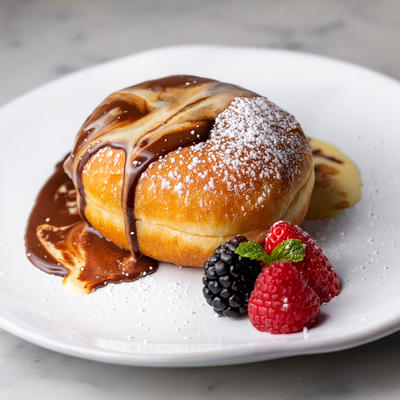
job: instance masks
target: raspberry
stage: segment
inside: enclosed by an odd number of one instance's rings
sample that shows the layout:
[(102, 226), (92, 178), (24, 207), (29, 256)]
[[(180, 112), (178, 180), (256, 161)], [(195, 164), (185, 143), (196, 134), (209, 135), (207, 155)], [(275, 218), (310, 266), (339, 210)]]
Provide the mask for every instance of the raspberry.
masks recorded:
[(261, 270), (260, 263), (237, 255), (235, 252), (239, 244), (248, 241), (244, 236), (237, 236), (220, 247), (218, 247), (204, 265), (203, 288), (203, 294), (208, 304), (212, 306), (214, 310), (217, 314), (229, 317), (236, 317), (247, 312), (247, 308), (249, 297), (254, 285), (255, 279)]
[(294, 264), (290, 262), (279, 262), (263, 268), (255, 283), (254, 289), (251, 294), (248, 306), (248, 312), (250, 320), (254, 327), (261, 331), (266, 331), (274, 334), (287, 333), (291, 333), (300, 331), (305, 327), (309, 328), (314, 324), (317, 319), (319, 314), (320, 300), (318, 296), (305, 282), (300, 273)]
[(294, 264), (295, 265), (308, 285), (317, 293), (321, 300), (321, 303), (328, 302), (340, 293), (341, 287), (339, 279), (331, 264), (317, 244), (307, 233), (297, 226), (288, 222), (280, 221), (272, 226), (265, 240), (265, 251), (270, 254), (277, 245), (283, 241), (290, 239), (299, 239), (307, 246), (304, 260)]

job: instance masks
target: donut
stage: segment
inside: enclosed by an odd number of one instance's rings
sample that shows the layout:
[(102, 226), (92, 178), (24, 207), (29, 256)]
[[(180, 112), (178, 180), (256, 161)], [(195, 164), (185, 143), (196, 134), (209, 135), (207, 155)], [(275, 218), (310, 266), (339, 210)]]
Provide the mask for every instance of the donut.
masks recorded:
[(107, 97), (91, 114), (78, 133), (74, 148), (64, 165), (65, 172), (71, 177), (78, 193), (77, 200), (81, 217), (106, 238), (122, 248), (129, 249), (137, 258), (142, 255), (179, 265), (201, 267), (216, 247), (240, 233), (250, 240), (261, 241), (272, 224), (281, 218), (300, 225), (307, 212), (314, 183), (314, 171), (311, 151), (300, 125), (293, 116), (262, 96), (237, 86), (210, 79), (180, 75), (145, 82), (116, 92)]

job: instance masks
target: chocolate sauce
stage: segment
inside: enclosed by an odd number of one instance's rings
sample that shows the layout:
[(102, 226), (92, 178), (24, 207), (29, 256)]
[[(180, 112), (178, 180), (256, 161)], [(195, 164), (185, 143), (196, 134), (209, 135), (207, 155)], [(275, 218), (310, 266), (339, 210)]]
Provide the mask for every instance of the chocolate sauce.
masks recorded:
[[(82, 172), (89, 158), (103, 147), (122, 149), (125, 153), (125, 161), (123, 191), (121, 202), (125, 220), (125, 231), (130, 252), (138, 259), (142, 256), (139, 251), (134, 213), (135, 195), (137, 185), (142, 174), (152, 162), (174, 150), (192, 145), (207, 140), (216, 116), (227, 107), (234, 98), (239, 96), (250, 97), (258, 96), (256, 94), (236, 86), (219, 82), (209, 79), (192, 76), (179, 75), (149, 81), (133, 86), (111, 95), (96, 109), (84, 124), (77, 136), (76, 145), (71, 155), (66, 161), (64, 166), (78, 190), (78, 203), (81, 216), (85, 219), (85, 195), (82, 180)], [(120, 133), (124, 128), (134, 126), (137, 121), (150, 116), (158, 106), (143, 104), (143, 97), (137, 95), (137, 91), (146, 90), (157, 94), (156, 99), (166, 108), (176, 101), (168, 90), (180, 89), (182, 92), (201, 85), (207, 86), (199, 97), (194, 97), (192, 101), (184, 101), (181, 107), (177, 108), (158, 123), (148, 129), (141, 130), (138, 138), (133, 143), (129, 133), (125, 136)], [(193, 109), (213, 96), (225, 93), (226, 99), (226, 104), (217, 114), (209, 115), (206, 108), (202, 109), (201, 115), (190, 121), (191, 125), (190, 129), (186, 128), (168, 130), (168, 124), (180, 115)], [(130, 105), (131, 111), (125, 112), (130, 106), (121, 104), (121, 97), (134, 103)], [(131, 117), (121, 118), (124, 112)]]
[[(68, 176), (63, 172), (62, 163), (57, 164), (55, 172), (40, 192), (29, 219), (25, 238), (28, 258), (36, 266), (46, 272), (67, 277), (63, 280), (84, 291), (88, 292), (109, 282), (129, 281), (156, 271), (158, 262), (140, 254), (137, 237), (134, 211), (136, 187), (143, 173), (152, 162), (176, 149), (186, 147), (207, 140), (217, 115), (225, 109), (236, 96), (253, 97), (258, 95), (239, 87), (204, 78), (180, 75), (144, 82), (112, 94), (105, 99), (87, 119), (78, 133), (74, 149), (63, 164)], [(109, 241), (87, 223), (85, 212), (86, 203), (82, 177), (83, 170), (90, 157), (103, 147), (122, 149), (125, 153), (124, 177), (121, 204), (125, 220), (125, 229), (129, 250), (122, 249)], [(206, 102), (213, 96), (220, 96), (219, 100), (211, 106)], [(184, 114), (183, 122), (178, 119)]]
[[(139, 250), (136, 232), (136, 222), (134, 214), (135, 194), (137, 185), (142, 174), (150, 164), (161, 156), (166, 154), (180, 147), (184, 147), (204, 141), (208, 138), (213, 122), (214, 121), (199, 121), (194, 134), (189, 133), (192, 129), (173, 132), (143, 146), (140, 152), (131, 163), (132, 165), (125, 177), (127, 180), (127, 188), (123, 195), (124, 212), (126, 229), (130, 234), (130, 248), (133, 254), (139, 255)], [(126, 164), (124, 169), (127, 170)]]
[[(28, 258), (34, 265), (45, 272), (61, 276), (66, 276), (68, 272), (67, 268), (63, 266), (52, 257), (45, 249), (40, 242), (36, 234), (37, 227), (48, 222), (60, 226), (66, 226), (74, 224), (80, 221), (81, 219), (78, 213), (69, 213), (67, 203), (75, 194), (74, 186), (72, 182), (65, 173), (63, 169), (63, 162), (59, 162), (56, 166), (53, 174), (45, 184), (39, 193), (29, 218), (25, 235), (25, 245)], [(56, 194), (65, 184), (65, 191), (58, 196)]]
[(137, 261), (131, 256), (130, 252), (115, 245), (107, 240), (85, 222), (81, 218), (77, 211), (75, 188), (71, 180), (65, 173), (63, 169), (63, 161), (56, 165), (55, 171), (40, 191), (28, 221), (25, 238), (26, 249), (29, 260), (38, 268), (48, 273), (66, 277), (65, 281), (70, 282), (79, 291), (89, 292), (110, 282), (118, 283), (125, 281), (132, 281), (142, 276), (153, 273), (157, 270), (157, 261), (144, 257)]
[(213, 80), (206, 78), (199, 77), (190, 75), (174, 75), (172, 76), (168, 76), (153, 80), (149, 80), (133, 86), (129, 87), (129, 89), (138, 88), (157, 90), (158, 88), (165, 89), (172, 87), (200, 85), (200, 84), (212, 82)]

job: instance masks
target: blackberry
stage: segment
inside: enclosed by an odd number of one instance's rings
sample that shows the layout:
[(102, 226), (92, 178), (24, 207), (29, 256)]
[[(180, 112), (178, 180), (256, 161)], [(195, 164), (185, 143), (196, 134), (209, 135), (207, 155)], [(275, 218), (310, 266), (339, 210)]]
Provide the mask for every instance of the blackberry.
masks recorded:
[(256, 279), (261, 270), (260, 263), (240, 256), (234, 253), (240, 243), (248, 241), (244, 236), (237, 236), (215, 249), (213, 253), (204, 265), (203, 288), (203, 294), (208, 304), (212, 306), (214, 310), (217, 314), (229, 317), (236, 317), (247, 312), (248, 301)]

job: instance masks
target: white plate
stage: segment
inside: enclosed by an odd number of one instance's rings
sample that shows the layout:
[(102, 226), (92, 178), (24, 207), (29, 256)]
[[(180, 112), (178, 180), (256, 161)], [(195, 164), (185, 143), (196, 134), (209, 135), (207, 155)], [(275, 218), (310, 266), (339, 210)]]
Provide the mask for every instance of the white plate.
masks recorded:
[[(337, 61), (305, 54), (275, 50), (202, 46), (186, 46), (159, 49), (124, 58), (76, 73), (48, 84), (14, 101), (0, 110), (0, 132), (2, 145), (0, 149), (0, 327), (33, 343), (64, 353), (111, 363), (153, 366), (198, 366), (240, 363), (300, 354), (334, 351), (362, 344), (393, 332), (400, 327), (400, 273), (399, 262), (400, 232), (399, 147), (400, 83), (368, 70)], [(362, 200), (356, 207), (330, 221), (306, 222), (305, 227), (319, 242), (334, 265), (344, 284), (342, 294), (322, 309), (321, 323), (307, 333), (274, 336), (256, 331), (245, 317), (239, 321), (216, 317), (201, 295), (201, 270), (162, 265), (158, 273), (134, 283), (109, 286), (90, 295), (74, 295), (63, 289), (60, 279), (37, 270), (25, 258), (23, 240), (26, 221), (35, 197), (56, 163), (71, 149), (75, 133), (91, 110), (110, 92), (143, 80), (176, 73), (196, 74), (238, 84), (265, 95), (297, 116), (307, 135), (331, 141), (345, 151), (360, 167), (364, 184)]]

